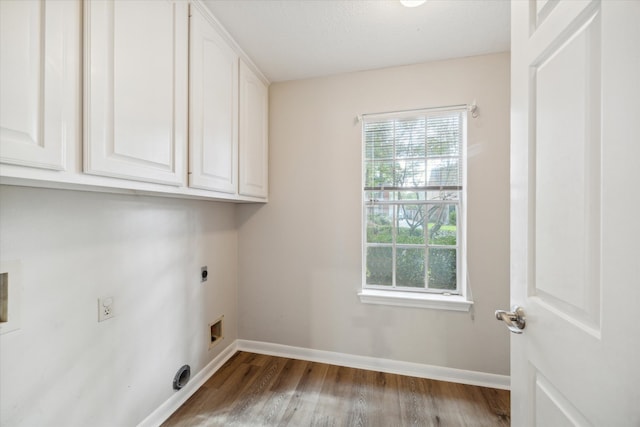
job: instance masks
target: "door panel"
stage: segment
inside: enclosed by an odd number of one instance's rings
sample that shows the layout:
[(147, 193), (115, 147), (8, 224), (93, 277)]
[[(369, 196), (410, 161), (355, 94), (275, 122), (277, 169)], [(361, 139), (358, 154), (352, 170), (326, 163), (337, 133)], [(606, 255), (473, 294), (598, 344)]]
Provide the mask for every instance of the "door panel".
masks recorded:
[(111, 0), (85, 2), (85, 169), (87, 173), (175, 185), (183, 185), (185, 178), (185, 164), (187, 125), (188, 14), (186, 2), (165, 0), (153, 1), (132, 0), (127, 2)]
[(238, 154), (238, 56), (217, 32), (204, 13), (196, 6), (192, 4), (190, 23), (190, 90), (189, 183), (190, 187), (233, 193), (237, 193)]
[(557, 427), (588, 426), (589, 422), (584, 417), (544, 376), (538, 374), (535, 379), (535, 400), (534, 405), (536, 409), (536, 425)]
[(240, 160), (239, 173), (240, 177), (239, 186), (239, 191), (241, 195), (265, 198), (268, 196), (268, 88), (242, 60), (240, 66), (240, 133), (239, 138), (240, 142), (239, 153)]
[(42, 0), (0, 1), (0, 112), (0, 162), (56, 170), (65, 170), (65, 148), (76, 141), (76, 120), (75, 95), (78, 75), (76, 69), (78, 62), (76, 47), (77, 37), (74, 32), (76, 15), (74, 2), (68, 1), (46, 2)]
[(599, 327), (600, 202), (599, 191), (601, 185), (600, 172), (600, 87), (599, 10), (595, 9), (572, 23), (571, 27), (551, 49), (544, 50), (540, 59), (535, 60), (532, 69), (531, 117), (531, 128), (535, 131), (532, 141), (536, 166), (532, 184), (535, 188), (535, 215), (534, 222), (535, 270), (529, 294), (538, 296), (541, 300), (570, 317), (594, 327)]
[(522, 335), (512, 335), (511, 347), (512, 389), (512, 423), (518, 426), (640, 426), (640, 393), (637, 385), (640, 380), (640, 336), (637, 332), (635, 311), (640, 300), (640, 226), (636, 216), (640, 208), (640, 168), (637, 164), (640, 153), (640, 108), (635, 100), (640, 96), (640, 56), (638, 46), (640, 39), (640, 2), (615, 1), (543, 1), (512, 1), (511, 292), (511, 304), (524, 307), (527, 323)]
[(173, 135), (173, 88), (175, 68), (173, 27), (174, 13), (172, 3), (160, 1), (158, 6), (151, 8), (143, 2), (132, 2), (125, 7), (116, 2), (110, 4), (110, 11), (112, 22), (109, 29), (113, 49), (109, 64), (113, 72), (113, 97), (109, 100), (113, 109), (114, 132), (111, 151), (113, 155), (159, 167), (171, 165), (174, 141), (158, 145), (157, 141), (167, 141)]

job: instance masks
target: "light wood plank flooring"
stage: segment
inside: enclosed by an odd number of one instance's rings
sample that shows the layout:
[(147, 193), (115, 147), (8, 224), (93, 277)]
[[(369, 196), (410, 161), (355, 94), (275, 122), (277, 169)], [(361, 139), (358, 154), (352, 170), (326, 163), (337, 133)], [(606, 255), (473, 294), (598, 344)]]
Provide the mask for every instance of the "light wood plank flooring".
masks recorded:
[(177, 426), (384, 426), (510, 426), (510, 396), (508, 391), (404, 376), (244, 352), (238, 352), (205, 383), (195, 394), (164, 423), (164, 427)]

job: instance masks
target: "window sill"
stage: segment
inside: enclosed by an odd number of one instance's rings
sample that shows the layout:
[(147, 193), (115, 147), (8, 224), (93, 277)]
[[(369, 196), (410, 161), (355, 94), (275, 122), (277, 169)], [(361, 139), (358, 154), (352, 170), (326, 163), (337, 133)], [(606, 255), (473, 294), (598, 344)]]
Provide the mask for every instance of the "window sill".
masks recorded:
[(365, 289), (358, 292), (361, 303), (423, 308), (468, 312), (473, 304), (473, 302), (460, 295), (451, 295), (431, 294), (408, 292), (377, 290)]

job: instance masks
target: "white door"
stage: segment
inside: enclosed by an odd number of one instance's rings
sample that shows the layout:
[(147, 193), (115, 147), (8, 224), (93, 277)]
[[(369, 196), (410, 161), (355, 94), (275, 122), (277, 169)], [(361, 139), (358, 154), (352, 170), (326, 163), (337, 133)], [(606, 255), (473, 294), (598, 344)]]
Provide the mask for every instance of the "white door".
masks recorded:
[(191, 4), (190, 15), (190, 58), (189, 163), (189, 186), (195, 188), (215, 190), (233, 194), (237, 192), (238, 136), (238, 56), (218, 33), (208, 18), (208, 14), (202, 11), (198, 4)]
[(512, 123), (511, 302), (524, 308), (527, 323), (521, 335), (511, 334), (512, 420), (513, 426), (640, 426), (640, 328), (637, 312), (640, 298), (640, 1), (551, 1), (512, 1)]
[(180, 0), (126, 0), (84, 1), (85, 88), (84, 123), (85, 138), (84, 167), (86, 173), (175, 185), (184, 185), (186, 174), (188, 67), (188, 3)]

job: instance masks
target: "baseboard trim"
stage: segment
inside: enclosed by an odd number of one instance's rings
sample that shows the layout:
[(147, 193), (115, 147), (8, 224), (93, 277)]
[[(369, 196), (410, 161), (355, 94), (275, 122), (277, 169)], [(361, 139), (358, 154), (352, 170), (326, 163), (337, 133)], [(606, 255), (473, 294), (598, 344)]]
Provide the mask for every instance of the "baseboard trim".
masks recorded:
[(235, 342), (237, 350), (269, 355), (305, 360), (342, 366), (431, 379), (436, 380), (508, 390), (510, 389), (510, 376), (473, 371), (407, 362), (319, 350), (248, 340), (239, 340)]
[(180, 391), (176, 392), (141, 422), (136, 427), (155, 427), (159, 426), (165, 421), (197, 391), (218, 369), (238, 351), (237, 346), (237, 340), (236, 340), (211, 361), (186, 384)]
[(335, 365), (436, 380), (508, 390), (510, 389), (510, 376), (501, 375), (421, 364), (340, 353), (250, 340), (236, 340), (224, 350), (191, 379), (184, 388), (174, 394), (142, 421), (136, 427), (158, 427), (165, 421), (182, 405), (228, 360), (238, 351), (243, 351), (330, 364)]

